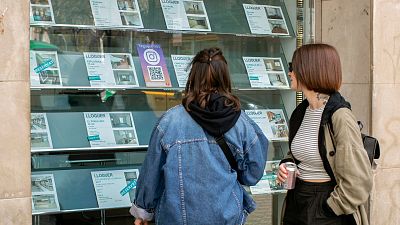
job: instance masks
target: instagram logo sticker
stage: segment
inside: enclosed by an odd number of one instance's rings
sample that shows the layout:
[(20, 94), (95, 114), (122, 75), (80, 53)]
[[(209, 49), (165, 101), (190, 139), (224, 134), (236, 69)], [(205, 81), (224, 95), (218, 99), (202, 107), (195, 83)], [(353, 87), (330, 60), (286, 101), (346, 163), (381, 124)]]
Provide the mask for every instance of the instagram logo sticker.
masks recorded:
[(144, 58), (147, 63), (151, 65), (158, 65), (160, 62), (160, 56), (157, 51), (156, 51), (152, 49), (146, 49), (144, 52)]

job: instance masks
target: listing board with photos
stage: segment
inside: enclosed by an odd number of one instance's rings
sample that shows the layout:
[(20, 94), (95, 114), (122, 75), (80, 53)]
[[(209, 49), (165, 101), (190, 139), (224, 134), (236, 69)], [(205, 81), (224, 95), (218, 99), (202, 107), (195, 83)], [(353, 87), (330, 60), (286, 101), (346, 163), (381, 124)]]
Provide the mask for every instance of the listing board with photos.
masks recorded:
[(288, 148), (288, 117), (295, 104), (295, 94), (290, 89), (287, 64), (296, 44), (294, 28), (296, 5), (295, 1), (267, 0), (216, 1), (208, 0), (38, 0), (30, 0), (31, 46), (30, 51), (31, 103), (32, 200), (33, 214), (39, 216), (55, 213), (126, 209), (134, 200), (136, 184), (140, 166), (144, 159), (153, 127), (163, 113), (173, 106), (180, 104), (189, 74), (191, 61), (196, 53), (202, 49), (217, 46), (222, 49), (227, 60), (232, 80), (233, 93), (240, 98), (243, 111), (259, 126), (270, 142), (265, 174), (258, 184), (248, 189), (254, 196), (285, 192), (275, 181), (279, 161), (285, 154)]

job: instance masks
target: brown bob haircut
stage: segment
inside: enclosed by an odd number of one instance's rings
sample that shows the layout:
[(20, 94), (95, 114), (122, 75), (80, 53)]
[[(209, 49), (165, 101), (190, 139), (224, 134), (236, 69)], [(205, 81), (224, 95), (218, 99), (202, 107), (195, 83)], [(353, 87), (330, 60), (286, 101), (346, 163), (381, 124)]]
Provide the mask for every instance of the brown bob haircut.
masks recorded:
[(226, 97), (225, 104), (227, 106), (232, 106), (236, 111), (240, 111), (240, 102), (238, 98), (231, 93), (231, 82), (227, 62), (223, 54), (221, 49), (214, 47), (215, 48), (204, 49), (197, 53), (191, 63), (191, 68), (186, 86), (182, 103), (187, 110), (190, 111), (189, 104), (193, 102), (197, 104), (204, 109), (208, 104), (210, 98), (210, 94), (217, 93)]
[(302, 46), (295, 51), (292, 60), (292, 67), (299, 85), (305, 86), (308, 89), (320, 93), (327, 94), (331, 94), (339, 90), (342, 80), (342, 75), (340, 58), (335, 48), (327, 44), (308, 44)]

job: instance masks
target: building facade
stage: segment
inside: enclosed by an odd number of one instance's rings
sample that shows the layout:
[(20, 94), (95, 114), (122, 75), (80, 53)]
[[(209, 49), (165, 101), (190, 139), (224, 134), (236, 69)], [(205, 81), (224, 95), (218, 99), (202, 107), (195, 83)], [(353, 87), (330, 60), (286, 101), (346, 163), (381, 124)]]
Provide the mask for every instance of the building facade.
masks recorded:
[[(364, 122), (364, 131), (378, 138), (381, 145), (381, 157), (378, 161), (378, 166), (375, 171), (375, 184), (371, 198), (371, 224), (377, 225), (400, 224), (399, 206), (400, 198), (400, 169), (399, 152), (400, 140), (400, 118), (397, 114), (397, 106), (400, 95), (400, 40), (400, 2), (396, 0), (359, 0), (355, 1), (337, 0), (315, 0), (312, 5), (315, 16), (315, 31), (310, 33), (314, 35), (315, 41), (327, 43), (337, 47), (342, 60), (344, 78), (342, 89), (343, 94), (352, 104), (353, 110), (358, 119)], [(30, 39), (29, 28), (29, 1), (21, 1), (1, 0), (0, 5), (0, 83), (2, 118), (1, 116), (0, 146), (0, 224), (11, 225), (32, 224), (31, 193), (30, 107), (29, 44)]]

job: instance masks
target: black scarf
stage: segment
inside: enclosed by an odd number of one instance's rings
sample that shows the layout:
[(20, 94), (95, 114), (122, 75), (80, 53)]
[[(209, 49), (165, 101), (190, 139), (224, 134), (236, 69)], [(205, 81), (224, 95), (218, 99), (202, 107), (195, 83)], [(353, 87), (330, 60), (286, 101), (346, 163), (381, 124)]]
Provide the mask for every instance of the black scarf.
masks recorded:
[(231, 106), (225, 106), (226, 97), (216, 93), (211, 95), (208, 104), (203, 110), (197, 102), (190, 102), (189, 107), (190, 111), (187, 111), (190, 115), (206, 132), (215, 137), (219, 137), (225, 133), (233, 127), (236, 123), (240, 115), (241, 110), (237, 111)]

